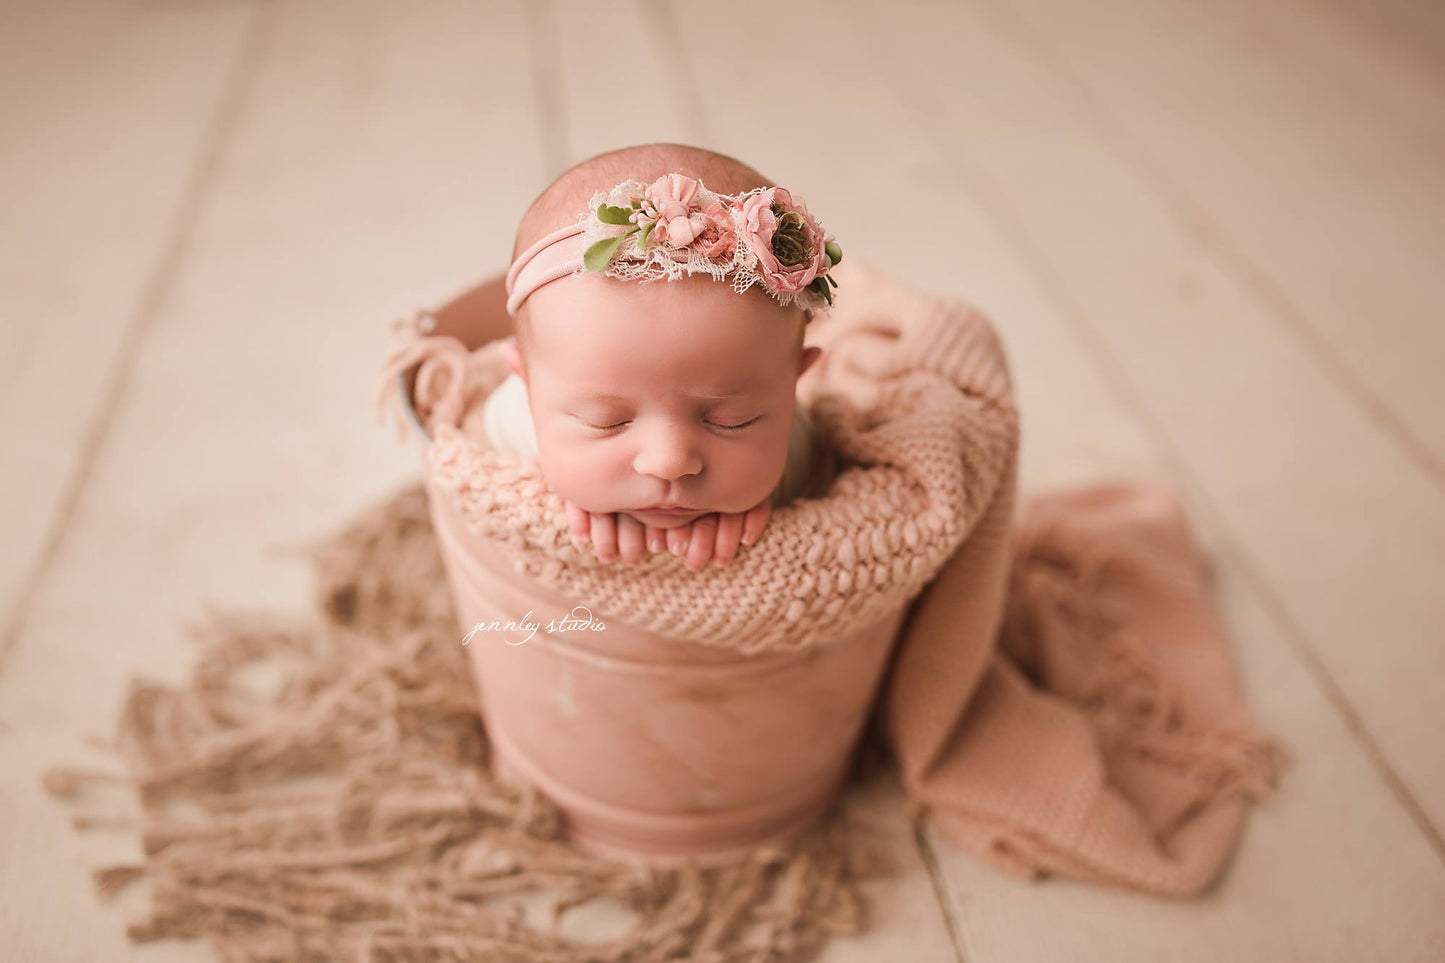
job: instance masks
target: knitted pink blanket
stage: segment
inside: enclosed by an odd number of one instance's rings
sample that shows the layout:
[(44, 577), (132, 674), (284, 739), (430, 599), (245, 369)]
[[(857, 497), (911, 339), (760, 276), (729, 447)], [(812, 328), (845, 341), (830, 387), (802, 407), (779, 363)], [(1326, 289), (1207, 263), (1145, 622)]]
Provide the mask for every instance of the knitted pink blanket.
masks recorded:
[(879, 721), (899, 763), (912, 817), (928, 819), (944, 837), (1013, 874), (1056, 872), (1174, 896), (1200, 892), (1216, 878), (1237, 839), (1250, 797), (1265, 797), (1286, 754), (1279, 744), (1254, 728), (1180, 503), (1169, 490), (1142, 484), (1108, 484), (1016, 500), (1019, 422), (1004, 350), (988, 318), (963, 302), (930, 296), (853, 259), (842, 264), (848, 296), (809, 329), (824, 354), (798, 385), (845, 467), (826, 495), (777, 508), (761, 540), (726, 568), (693, 573), (668, 554), (653, 555), (643, 566), (601, 562), (569, 539), (559, 498), (547, 488), (534, 462), (482, 446), (467, 416), (508, 371), (494, 344), (463, 358), (435, 338), (402, 347), (394, 359), (448, 358), (452, 377), (418, 382), (416, 405), (435, 442), (430, 449), (430, 477), (476, 528), (495, 539), (515, 568), (601, 614), (661, 635), (750, 652), (819, 646), (910, 604), (879, 705)]

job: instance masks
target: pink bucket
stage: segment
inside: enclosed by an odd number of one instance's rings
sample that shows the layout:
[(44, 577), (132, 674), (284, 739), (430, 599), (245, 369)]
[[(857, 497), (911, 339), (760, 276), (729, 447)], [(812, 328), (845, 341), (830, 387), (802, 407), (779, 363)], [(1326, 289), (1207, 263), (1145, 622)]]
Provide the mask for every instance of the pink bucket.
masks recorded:
[[(449, 497), (428, 485), (430, 510), (458, 619), (458, 644), (467, 644), (491, 745), (491, 770), (501, 779), (529, 781), (560, 806), (573, 843), (591, 852), (634, 857), (657, 866), (714, 865), (739, 860), (760, 846), (782, 843), (817, 822), (836, 801), (880, 686), (905, 610), (827, 645), (801, 652), (752, 655), (656, 635), (577, 605), (536, 580), (516, 573), (493, 542), (468, 530)], [(473, 349), (510, 333), (500, 277), (465, 294), (437, 312), (437, 334), (451, 334)], [(398, 385), (423, 445), (430, 444), (411, 410), (411, 372), (404, 372)], [(496, 632), (495, 626), (529, 621), (537, 627)], [(571, 628), (547, 632), (550, 621), (575, 618)]]

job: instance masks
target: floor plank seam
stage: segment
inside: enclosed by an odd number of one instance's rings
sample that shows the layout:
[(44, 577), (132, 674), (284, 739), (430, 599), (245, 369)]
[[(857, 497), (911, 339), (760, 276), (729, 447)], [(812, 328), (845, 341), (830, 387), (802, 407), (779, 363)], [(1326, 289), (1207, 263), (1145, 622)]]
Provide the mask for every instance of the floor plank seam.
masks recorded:
[(961, 926), (956, 914), (957, 906), (947, 878), (940, 865), (931, 835), (921, 823), (914, 823), (912, 827), (913, 837), (922, 861), (928, 873), (944, 923), (958, 963), (969, 963)]

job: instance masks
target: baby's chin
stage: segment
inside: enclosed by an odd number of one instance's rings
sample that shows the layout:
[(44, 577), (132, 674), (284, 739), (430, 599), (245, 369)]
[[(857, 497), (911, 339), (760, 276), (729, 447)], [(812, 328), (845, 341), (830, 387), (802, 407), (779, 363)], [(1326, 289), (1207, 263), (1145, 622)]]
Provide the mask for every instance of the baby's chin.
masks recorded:
[(684, 526), (709, 513), (701, 510), (679, 515), (670, 515), (647, 512), (640, 512), (628, 511), (623, 513), (644, 525), (664, 530)]

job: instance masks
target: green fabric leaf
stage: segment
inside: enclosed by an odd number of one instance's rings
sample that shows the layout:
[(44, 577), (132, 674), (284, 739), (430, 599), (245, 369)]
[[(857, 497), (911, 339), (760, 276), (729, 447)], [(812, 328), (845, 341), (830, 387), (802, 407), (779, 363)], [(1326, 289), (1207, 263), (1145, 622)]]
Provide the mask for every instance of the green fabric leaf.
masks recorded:
[(629, 208), (610, 206), (602, 203), (597, 210), (597, 216), (600, 221), (608, 224), (625, 225), (630, 223), (629, 218), (632, 212)]
[(818, 277), (806, 287), (807, 289), (826, 299), (827, 303), (831, 306), (832, 302), (832, 293), (828, 283), (829, 280), (826, 275)]
[(650, 222), (641, 228), (637, 244), (639, 249), (643, 248), (649, 235), (656, 223), (657, 222)]
[(627, 235), (620, 235), (615, 237), (600, 240), (588, 247), (584, 254), (584, 267), (591, 273), (603, 273), (615, 253), (618, 247)]

